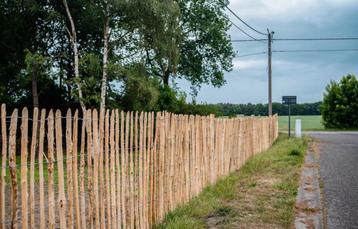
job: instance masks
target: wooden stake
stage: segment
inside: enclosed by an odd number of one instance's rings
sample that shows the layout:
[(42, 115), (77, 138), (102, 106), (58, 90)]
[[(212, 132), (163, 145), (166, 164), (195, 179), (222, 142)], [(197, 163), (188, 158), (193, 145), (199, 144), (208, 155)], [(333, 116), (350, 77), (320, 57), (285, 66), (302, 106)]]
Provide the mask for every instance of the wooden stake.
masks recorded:
[(118, 229), (122, 228), (122, 207), (123, 203), (122, 199), (121, 180), (121, 169), (120, 159), (121, 161), (120, 154), (120, 135), (123, 135), (123, 131), (120, 130), (120, 118), (118, 109), (116, 109), (115, 112), (115, 149), (116, 147), (115, 152), (116, 164), (115, 168), (116, 176), (116, 197), (117, 199), (116, 204), (117, 210), (116, 208), (117, 216), (117, 227)]
[(130, 229), (135, 228), (135, 215), (134, 197), (135, 193), (134, 188), (134, 164), (133, 149), (134, 129), (133, 112), (130, 112), (130, 122), (129, 126), (130, 130), (129, 149), (129, 179), (130, 183), (129, 187), (130, 207)]
[[(125, 122), (124, 121), (125, 115), (123, 111), (121, 111), (121, 161), (121, 191), (122, 209), (121, 214), (122, 212), (122, 218), (123, 228), (127, 228), (127, 223), (126, 219), (127, 217), (126, 213), (127, 207), (128, 206), (126, 201), (127, 185), (127, 178), (126, 180), (127, 174), (127, 166), (126, 168), (127, 162), (127, 150), (125, 149), (127, 145), (127, 143), (125, 143), (125, 138), (124, 138), (126, 135), (126, 142), (127, 140), (127, 132), (128, 134), (127, 128), (124, 127)], [(126, 129), (126, 132), (123, 131)]]
[(137, 210), (138, 216), (137, 220), (139, 220), (138, 227), (139, 228), (143, 228), (143, 142), (142, 144), (143, 138), (143, 113), (142, 111), (139, 117), (139, 127), (135, 128), (137, 129), (137, 137), (136, 142), (137, 142), (139, 138), (139, 147), (136, 147), (137, 155), (138, 155), (137, 166), (138, 171), (137, 174), (138, 179), (137, 182), (138, 183), (137, 188), (138, 189), (137, 193), (139, 194), (137, 198)]
[(17, 127), (18, 111), (16, 108), (12, 113), (10, 126), (9, 141), (9, 162), (11, 181), (12, 188), (11, 197), (11, 228), (16, 229), (17, 227), (17, 211), (18, 205), (17, 207), (18, 195), (17, 179), (16, 168), (16, 137)]
[(149, 228), (148, 219), (149, 219), (148, 214), (149, 213), (148, 208), (148, 202), (149, 187), (148, 189), (149, 179), (148, 171), (149, 163), (149, 159), (148, 138), (147, 140), (148, 134), (147, 136), (148, 130), (148, 113), (144, 113), (143, 128), (143, 147), (143, 161), (144, 159), (143, 166), (143, 178), (144, 176), (143, 185), (144, 189), (143, 194), (143, 205), (144, 203), (143, 210), (143, 221), (144, 219), (143, 225), (145, 229)]
[(72, 164), (73, 159), (73, 155), (72, 150), (73, 150), (72, 135), (72, 116), (71, 111), (72, 110), (68, 109), (66, 117), (66, 167), (67, 175), (66, 173), (67, 183), (67, 189), (68, 197), (67, 206), (68, 210), (67, 214), (68, 224), (68, 228), (73, 228), (73, 176), (72, 172), (73, 162)]
[(99, 200), (98, 205), (100, 213), (100, 217), (101, 227), (103, 229), (105, 228), (106, 212), (106, 190), (105, 183), (106, 175), (104, 169), (104, 156), (108, 154), (108, 136), (106, 139), (106, 132), (105, 128), (109, 129), (108, 128), (105, 123), (106, 123), (106, 117), (105, 110), (101, 108), (100, 112), (99, 123), (99, 137), (95, 138), (100, 143), (97, 143), (97, 148), (98, 170), (100, 175), (99, 178)]
[[(110, 156), (110, 141), (109, 136), (110, 132), (109, 121), (109, 110), (106, 111), (105, 120), (105, 187), (104, 191), (101, 185), (101, 190), (102, 188), (104, 196), (104, 200), (105, 206), (107, 210), (106, 215), (107, 213), (107, 224), (110, 229), (112, 227), (111, 210), (111, 202), (110, 204), (111, 196), (110, 177), (109, 154)], [(102, 224), (102, 226), (105, 222), (105, 220)], [(103, 163), (102, 160), (101, 163)]]
[(139, 202), (139, 185), (138, 178), (139, 168), (138, 164), (139, 160), (139, 148), (138, 143), (139, 139), (138, 122), (138, 112), (135, 112), (134, 121), (134, 126), (133, 124), (134, 130), (133, 134), (134, 133), (133, 137), (134, 143), (134, 148), (132, 152), (133, 162), (133, 174), (132, 172), (133, 178), (133, 188), (134, 208), (134, 212), (135, 228), (140, 228), (140, 223)]
[(22, 205), (21, 203), (22, 209), (22, 228), (25, 229), (28, 227), (28, 187), (27, 168), (28, 164), (27, 160), (28, 154), (28, 111), (26, 107), (22, 110), (22, 115), (21, 120), (22, 118), (21, 131), (21, 199)]
[(86, 122), (87, 142), (87, 173), (88, 179), (87, 184), (89, 195), (88, 210), (88, 214), (89, 228), (93, 228), (93, 223), (94, 215), (93, 211), (94, 207), (94, 202), (93, 181), (93, 162), (92, 162), (94, 155), (93, 139), (92, 134), (92, 111), (88, 109), (86, 117)]
[[(85, 165), (86, 167), (85, 159), (85, 155), (86, 127), (86, 123), (87, 115), (85, 111), (83, 114), (82, 126), (81, 135), (81, 140), (80, 159), (80, 175), (79, 179), (80, 187), (80, 204), (81, 224), (81, 228), (86, 228), (86, 199), (85, 194), (86, 196), (85, 189)], [(90, 153), (88, 150), (87, 152), (88, 156)]]
[(149, 212), (149, 226), (150, 228), (153, 224), (154, 219), (155, 215), (155, 205), (154, 201), (155, 195), (155, 178), (156, 174), (154, 166), (155, 160), (155, 154), (156, 152), (154, 148), (155, 148), (153, 141), (154, 137), (153, 135), (154, 127), (154, 113), (150, 112), (152, 113), (149, 113), (149, 133), (148, 140), (149, 138), (150, 166), (150, 171), (149, 169), (150, 177), (150, 193)]
[(44, 206), (45, 202), (44, 183), (43, 163), (44, 147), (45, 126), (46, 112), (44, 108), (41, 112), (40, 128), (39, 143), (38, 159), (39, 167), (39, 194), (40, 218), (40, 229), (44, 229), (46, 225), (45, 220), (45, 210), (44, 212), (45, 208), (40, 206)]
[(0, 205), (0, 217), (1, 227), (5, 229), (5, 194), (6, 182), (5, 180), (6, 176), (7, 156), (7, 136), (6, 111), (6, 105), (2, 103), (1, 108), (1, 121), (2, 149), (2, 164), (1, 162), (2, 167), (1, 171), (0, 196), (0, 200), (1, 204)]
[(58, 187), (59, 191), (58, 200), (58, 204), (60, 219), (60, 228), (63, 229), (67, 228), (66, 217), (66, 198), (65, 194), (64, 175), (63, 160), (62, 137), (62, 130), (61, 113), (58, 109), (56, 112), (56, 148), (57, 156), (58, 178)]
[[(92, 125), (93, 131), (93, 146), (94, 150), (93, 157), (93, 172), (92, 172), (94, 200), (94, 204), (95, 224), (95, 228), (100, 228), (100, 206), (103, 203), (99, 199), (99, 191), (105, 191), (101, 188), (99, 188), (98, 181), (98, 174), (99, 176), (98, 170), (102, 163), (99, 158), (100, 158), (99, 140), (98, 131), (98, 113), (96, 109), (94, 109), (93, 112), (93, 120), (92, 118), (93, 127)], [(101, 173), (100, 178), (104, 177), (103, 176), (103, 173)], [(101, 117), (100, 119), (100, 123), (102, 121)], [(104, 226), (102, 225), (101, 225), (102, 228)]]
[(185, 115), (187, 116), (184, 116), (184, 129), (185, 133), (184, 134), (184, 145), (185, 163), (185, 186), (186, 190), (185, 195), (185, 202), (187, 202), (190, 198), (190, 179), (191, 175), (190, 171), (190, 160), (191, 156), (190, 147), (190, 137), (189, 120), (189, 116)]
[(81, 135), (81, 142), (80, 161), (80, 196), (81, 206), (80, 210), (81, 218), (81, 228), (86, 228), (86, 202), (85, 183), (85, 168), (86, 164), (85, 159), (85, 154), (86, 134), (86, 122), (87, 116), (85, 111), (83, 114), (82, 126)]
[(111, 148), (110, 163), (110, 183), (111, 193), (110, 200), (111, 208), (112, 228), (117, 228), (117, 205), (117, 201), (119, 201), (116, 197), (116, 167), (115, 169), (116, 161), (116, 154), (115, 133), (115, 112), (116, 111), (112, 110), (110, 120), (110, 144)]
[(48, 141), (48, 194), (49, 208), (48, 212), (49, 216), (49, 223), (48, 225), (50, 229), (54, 229), (55, 227), (55, 212), (54, 207), (55, 207), (54, 184), (54, 115), (52, 110), (50, 110), (48, 117), (48, 131), (47, 135)]
[(72, 142), (73, 148), (72, 152), (73, 158), (72, 170), (73, 174), (73, 183), (74, 201), (75, 215), (76, 217), (75, 222), (76, 228), (81, 228), (81, 221), (80, 204), (79, 195), (78, 190), (79, 192), (78, 171), (78, 110), (76, 110), (74, 115), (73, 122), (73, 138)]
[(35, 189), (34, 191), (35, 185), (35, 178), (34, 174), (35, 170), (35, 156), (37, 144), (38, 123), (38, 108), (35, 107), (33, 111), (33, 119), (31, 144), (30, 163), (30, 228), (35, 228), (35, 216), (34, 211), (35, 207)]

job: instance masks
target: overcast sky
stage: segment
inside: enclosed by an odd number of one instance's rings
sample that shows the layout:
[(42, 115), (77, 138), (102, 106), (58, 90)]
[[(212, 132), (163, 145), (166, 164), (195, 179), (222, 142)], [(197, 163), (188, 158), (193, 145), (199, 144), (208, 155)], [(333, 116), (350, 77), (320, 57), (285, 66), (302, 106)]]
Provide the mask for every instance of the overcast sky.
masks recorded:
[[(301, 38), (324, 37), (358, 37), (358, 0), (232, 0), (229, 7), (248, 23), (260, 31), (264, 31), (268, 28), (275, 32), (274, 38)], [(332, 80), (338, 80), (344, 75), (350, 73), (358, 75), (358, 52), (338, 52), (334, 53), (273, 53), (273, 100), (280, 103), (282, 95), (297, 95), (299, 103), (322, 101), (322, 96), (326, 85)], [(220, 88), (215, 88), (211, 86), (203, 86), (198, 94), (197, 101), (211, 103), (267, 103), (267, 55), (262, 55), (247, 57), (235, 58), (233, 71), (225, 74), (227, 84)], [(273, 45), (273, 50), (295, 49), (335, 49), (358, 48), (358, 41), (317, 41), (313, 42), (301, 41), (275, 41)], [(258, 52), (267, 51), (267, 44), (256, 42), (247, 42), (243, 43), (234, 43), (234, 49), (241, 55)], [(266, 38), (253, 32), (238, 21), (234, 16), (227, 12), (232, 21), (251, 34), (258, 38)], [(233, 27), (229, 33), (232, 39), (248, 39), (239, 31)], [(190, 92), (190, 84), (180, 79), (177, 85), (184, 91)]]

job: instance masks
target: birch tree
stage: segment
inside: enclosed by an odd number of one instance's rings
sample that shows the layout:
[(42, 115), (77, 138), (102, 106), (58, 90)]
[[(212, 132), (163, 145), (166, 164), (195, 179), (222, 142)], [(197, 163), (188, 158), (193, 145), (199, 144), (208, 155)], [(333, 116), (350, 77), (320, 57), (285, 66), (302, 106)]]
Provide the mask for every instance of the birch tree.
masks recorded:
[(70, 23), (70, 30), (66, 27), (71, 42), (72, 44), (74, 56), (74, 70), (76, 82), (78, 93), (79, 102), (82, 109), (83, 113), (84, 114), (86, 110), (86, 107), (83, 101), (83, 95), (81, 87), (81, 81), (79, 73), (79, 56), (77, 38), (77, 34), (75, 24), (68, 6), (67, 1), (68, 0), (63, 0), (63, 5), (64, 5), (67, 17)]
[(100, 110), (105, 109), (106, 105), (107, 86), (108, 70), (108, 57), (109, 49), (110, 29), (110, 17), (109, 13), (110, 7), (109, 2), (106, 0), (104, 2), (104, 25), (103, 40), (104, 44), (103, 49), (103, 70), (101, 86), (101, 97)]

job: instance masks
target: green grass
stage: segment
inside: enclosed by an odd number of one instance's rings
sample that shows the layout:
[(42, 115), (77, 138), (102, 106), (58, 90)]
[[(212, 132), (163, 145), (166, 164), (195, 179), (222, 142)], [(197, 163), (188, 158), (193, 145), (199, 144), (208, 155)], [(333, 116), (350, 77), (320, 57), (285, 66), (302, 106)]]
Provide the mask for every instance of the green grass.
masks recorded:
[(155, 227), (159, 229), (166, 228), (172, 229), (201, 228), (213, 227), (222, 228), (291, 228), (294, 215), (293, 209), (297, 192), (300, 168), (303, 162), (305, 152), (307, 148), (308, 142), (308, 138), (300, 139), (291, 138), (289, 140), (286, 135), (281, 135), (278, 140), (271, 149), (250, 159), (238, 172), (234, 173), (229, 176), (218, 181), (216, 185), (207, 187), (199, 196), (193, 199), (188, 203), (178, 208), (166, 216), (163, 222)]
[[(301, 119), (302, 125), (302, 130), (325, 130), (325, 129), (322, 123), (322, 116), (291, 116), (291, 130), (294, 131), (295, 129), (295, 125), (296, 119)], [(279, 116), (279, 129), (282, 130), (288, 130), (288, 116)]]

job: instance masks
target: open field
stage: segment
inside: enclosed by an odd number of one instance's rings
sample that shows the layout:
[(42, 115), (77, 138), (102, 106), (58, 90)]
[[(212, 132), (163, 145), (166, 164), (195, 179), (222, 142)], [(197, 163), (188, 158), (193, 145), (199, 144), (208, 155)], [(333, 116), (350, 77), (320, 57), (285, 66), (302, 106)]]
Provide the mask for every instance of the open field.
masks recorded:
[(298, 187), (300, 170), (308, 144), (310, 140), (308, 138), (298, 139), (294, 138), (288, 139), (286, 135), (281, 135), (271, 149), (250, 159), (240, 170), (221, 180), (215, 185), (207, 188), (198, 196), (185, 205), (168, 214), (162, 224), (155, 226), (159, 229), (169, 228), (173, 229), (180, 228), (291, 228), (294, 216), (294, 205)]
[[(322, 120), (322, 116), (291, 116), (291, 130), (294, 130), (295, 128), (295, 120), (297, 119), (301, 119), (302, 121), (302, 129), (305, 130), (323, 130), (325, 129), (321, 121)], [(279, 116), (279, 129), (282, 130), (288, 130), (288, 116)]]

